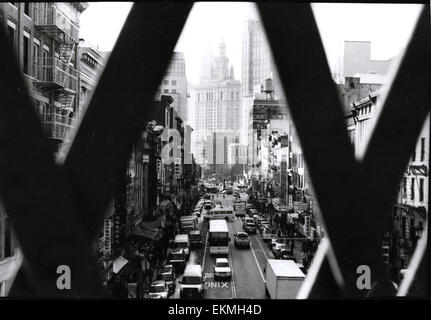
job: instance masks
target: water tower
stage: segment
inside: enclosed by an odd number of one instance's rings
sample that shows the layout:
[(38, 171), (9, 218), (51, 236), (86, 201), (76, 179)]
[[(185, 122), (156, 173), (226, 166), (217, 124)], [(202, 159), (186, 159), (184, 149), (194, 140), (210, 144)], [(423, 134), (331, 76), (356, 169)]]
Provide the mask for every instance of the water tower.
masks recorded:
[(274, 91), (273, 84), (273, 80), (270, 78), (269, 78), (264, 81), (264, 90), (263, 90), (266, 94), (266, 100), (273, 100), (273, 95)]

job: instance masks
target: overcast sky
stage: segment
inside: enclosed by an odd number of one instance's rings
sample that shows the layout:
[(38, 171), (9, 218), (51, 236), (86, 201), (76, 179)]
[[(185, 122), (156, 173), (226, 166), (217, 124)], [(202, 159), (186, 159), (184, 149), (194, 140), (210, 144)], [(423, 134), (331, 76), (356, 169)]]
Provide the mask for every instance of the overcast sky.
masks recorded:
[[(371, 59), (388, 59), (399, 54), (407, 42), (420, 11), (421, 5), (399, 4), (330, 4), (319, 3), (312, 6), (331, 68), (336, 72), (343, 53), (342, 46), (344, 40), (362, 40), (371, 41)], [(258, 19), (254, 3), (202, 2), (195, 4), (176, 47), (176, 51), (184, 52), (186, 61), (186, 74), (189, 81), (194, 84), (198, 82), (202, 55), (211, 48), (215, 54), (219, 42), (223, 39), (226, 43), (228, 56), (235, 69), (236, 78), (240, 80), (242, 31), (248, 19)], [(113, 47), (123, 24), (133, 3), (119, 2), (89, 2), (89, 8), (81, 15), (81, 24), (80, 37), (97, 47), (102, 51), (110, 51)]]

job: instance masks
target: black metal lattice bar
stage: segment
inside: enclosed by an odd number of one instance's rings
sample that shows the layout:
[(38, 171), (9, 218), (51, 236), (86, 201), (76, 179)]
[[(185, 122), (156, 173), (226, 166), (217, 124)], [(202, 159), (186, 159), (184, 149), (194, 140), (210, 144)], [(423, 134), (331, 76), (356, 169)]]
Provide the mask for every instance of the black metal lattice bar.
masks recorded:
[[(191, 8), (192, 4), (172, 4), (153, 3), (144, 5), (138, 4), (133, 7), (91, 102), (61, 171), (70, 189), (69, 197), (78, 199), (79, 207), (78, 216), (89, 240), (94, 238), (101, 226), (107, 206), (118, 184), (122, 169), (127, 165), (132, 146), (144, 126), (144, 120), (150, 121), (158, 110), (150, 110), (151, 102), (168, 64), (179, 35)], [(28, 282), (22, 273), (18, 275), (18, 283), (23, 285)], [(15, 292), (21, 293), (25, 291), (17, 288)], [(74, 296), (80, 293), (74, 290)], [(170, 17), (167, 22), (166, 15)]]
[[(90, 249), (90, 242), (101, 226), (105, 210), (128, 160), (132, 146), (142, 128), (142, 120), (151, 120), (152, 110), (142, 108), (151, 101), (171, 55), (173, 48), (190, 11), (191, 4), (135, 4), (128, 18), (62, 169), (56, 166), (39, 124), (17, 64), (8, 64), (0, 82), (0, 193), (8, 214), (13, 220), (15, 230), (26, 258), (25, 268), (26, 278), (17, 284), (27, 283), (36, 296), (102, 296), (103, 290)], [(310, 5), (259, 4), (259, 8), (278, 68), (319, 201), (339, 272), (323, 258), (315, 284), (320, 291), (319, 297), (334, 297), (337, 285), (334, 280), (325, 281), (325, 275), (333, 273), (342, 278), (343, 285), (337, 296), (362, 296), (355, 288), (355, 267), (360, 263), (369, 263), (377, 273), (377, 279), (383, 282), (388, 280), (378, 253), (380, 227), (379, 218), (389, 206), (392, 192), (401, 175), (400, 169), (406, 162), (424, 119), (424, 109), (413, 102), (418, 101), (429, 109), (429, 96), (425, 96), (429, 83), (428, 75), (417, 68), (418, 64), (429, 67), (429, 61), (424, 58), (428, 43), (425, 10), (422, 14), (398, 74), (393, 84), (382, 115), (383, 125), (378, 124), (365, 159), (358, 167), (353, 155), (353, 150), (347, 138), (341, 105), (331, 78)], [(372, 150), (381, 146), (381, 141), (390, 141), (384, 150), (394, 155), (393, 138), (402, 133), (408, 134), (400, 143), (401, 158), (394, 163), (386, 163), (385, 175), (390, 177), (390, 181), (379, 182), (381, 187), (378, 191), (385, 199), (369, 212), (362, 213), (368, 206), (355, 199), (355, 193), (368, 186), (365, 169), (376, 172), (380, 161), (377, 152), (375, 158)], [(71, 292), (58, 290), (55, 286), (56, 273), (53, 269), (60, 262), (72, 266), (74, 288)], [(0, 50), (1, 61), (14, 61), (12, 50), (4, 45)], [(409, 98), (398, 102), (393, 92), (407, 90)], [(422, 80), (419, 87), (402, 81), (413, 76)], [(392, 120), (398, 124), (396, 136), (387, 134)], [(333, 199), (333, 186), (337, 186), (342, 199), (336, 203)], [(398, 122), (407, 111), (413, 112), (404, 123)], [(367, 232), (370, 221), (377, 221), (374, 229)], [(0, 41), (5, 44), (7, 40), (2, 30), (0, 34)], [(389, 290), (383, 290), (379, 293), (394, 294)], [(310, 88), (310, 82), (317, 84)]]
[[(382, 217), (388, 212), (395, 189), (415, 143), (429, 108), (429, 95), (424, 88), (428, 88), (429, 81), (426, 55), (427, 51), (427, 12), (424, 8), (385, 104), (384, 110), (375, 130), (365, 160), (358, 165), (353, 154), (353, 149), (348, 140), (346, 126), (343, 117), (343, 109), (330, 74), (324, 51), (310, 5), (296, 4), (272, 4), (259, 4), (260, 12), (285, 91), (293, 119), (300, 139), (304, 154), (321, 208), (325, 226), (345, 283), (344, 294), (348, 296), (364, 296), (356, 286), (356, 268), (360, 265), (367, 265), (371, 268), (373, 277), (379, 284), (375, 294), (392, 296), (395, 292), (384, 269), (380, 246), (380, 236), (382, 229)], [(378, 174), (378, 167), (385, 166), (385, 179), (380, 180), (371, 174)], [(372, 187), (369, 182), (375, 182), (379, 187), (377, 195), (367, 193)], [(395, 145), (403, 155), (397, 154), (397, 161), (388, 161), (387, 156), (394, 157)], [(407, 82), (414, 76), (423, 85), (419, 86), (414, 82)], [(404, 99), (397, 100), (401, 94), (405, 95)], [(320, 277), (328, 277), (326, 273)]]
[[(37, 296), (103, 296), (104, 291), (88, 239), (82, 226), (76, 218), (77, 205), (67, 197), (67, 188), (60, 174), (60, 169), (54, 164), (54, 158), (47, 140), (44, 136), (39, 120), (31, 100), (11, 45), (2, 27), (0, 33), (0, 59), (4, 62), (0, 79), (0, 189), (1, 199), (8, 216), (12, 221), (14, 230), (26, 259), (24, 266), (28, 282)], [(77, 291), (57, 289), (57, 269), (59, 265), (68, 265), (74, 272), (72, 280), (76, 285)]]

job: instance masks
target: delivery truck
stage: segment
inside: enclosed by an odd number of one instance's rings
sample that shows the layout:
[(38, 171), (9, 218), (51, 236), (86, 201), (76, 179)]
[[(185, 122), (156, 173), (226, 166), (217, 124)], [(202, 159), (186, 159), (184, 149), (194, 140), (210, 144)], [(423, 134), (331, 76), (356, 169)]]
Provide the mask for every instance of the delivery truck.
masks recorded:
[(194, 215), (186, 215), (188, 216), (184, 216), (180, 217), (180, 229), (182, 233), (187, 234), (191, 231), (193, 230), (197, 230), (198, 228), (198, 218)]
[(272, 299), (295, 299), (305, 278), (304, 274), (293, 260), (284, 260), (268, 259), (265, 272), (265, 293)]

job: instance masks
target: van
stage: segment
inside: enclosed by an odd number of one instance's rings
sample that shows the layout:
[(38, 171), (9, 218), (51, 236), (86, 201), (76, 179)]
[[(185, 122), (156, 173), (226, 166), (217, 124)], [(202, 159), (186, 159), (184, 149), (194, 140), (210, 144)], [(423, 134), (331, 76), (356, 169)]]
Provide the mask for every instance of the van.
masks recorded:
[(190, 245), (191, 248), (201, 248), (203, 244), (200, 230), (192, 230), (194, 231), (190, 231), (189, 235)]
[(180, 235), (176, 235), (174, 242), (174, 247), (177, 248), (182, 248), (184, 251), (187, 259), (189, 258), (190, 254), (190, 243), (189, 236), (186, 234), (178, 234)]
[(223, 207), (219, 206), (213, 209), (212, 209), (208, 215), (208, 218), (211, 219), (223, 219), (227, 220), (236, 218), (235, 217), (234, 214), (233, 207)]
[(180, 299), (189, 298), (203, 298), (204, 294), (204, 285), (205, 281), (204, 279), (201, 265), (188, 265), (185, 269), (182, 279), (179, 281), (180, 287)]
[(183, 249), (175, 249), (169, 253), (168, 256), (168, 263), (173, 266), (174, 269), (176, 273), (180, 272), (180, 271), (184, 270), (185, 266), (185, 254)]
[(255, 220), (253, 218), (247, 217), (245, 218), (244, 219), (243, 227), (244, 231), (245, 231), (249, 233), (256, 233), (256, 229)]
[(183, 234), (188, 234), (190, 231), (195, 230), (197, 229), (198, 225), (198, 220), (196, 216), (194, 215), (187, 215), (180, 217), (180, 224), (181, 232), (185, 233)]

